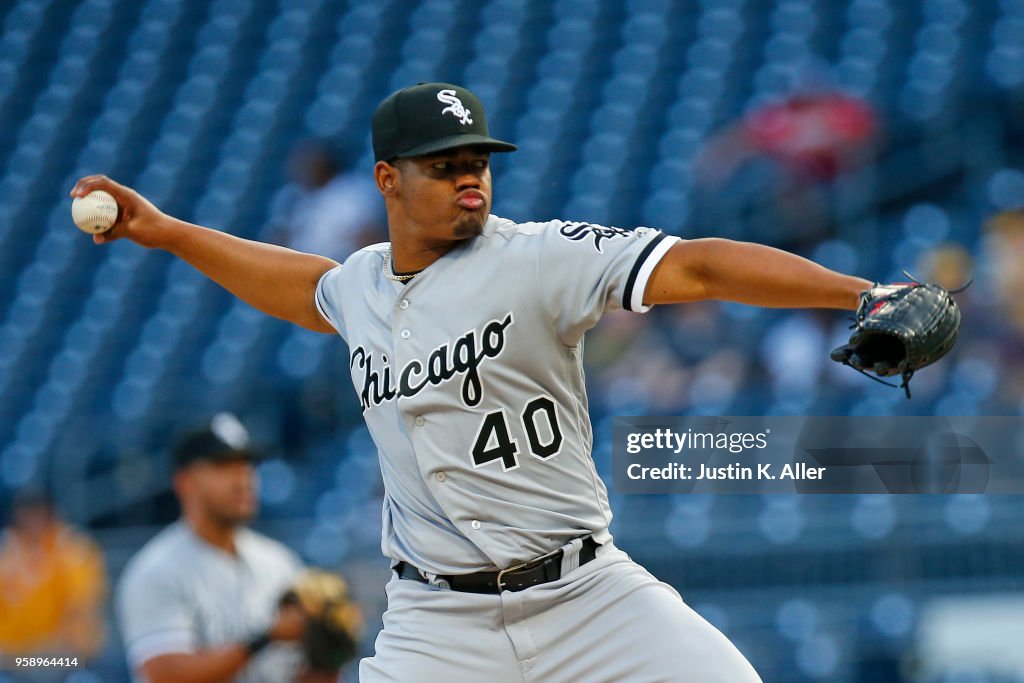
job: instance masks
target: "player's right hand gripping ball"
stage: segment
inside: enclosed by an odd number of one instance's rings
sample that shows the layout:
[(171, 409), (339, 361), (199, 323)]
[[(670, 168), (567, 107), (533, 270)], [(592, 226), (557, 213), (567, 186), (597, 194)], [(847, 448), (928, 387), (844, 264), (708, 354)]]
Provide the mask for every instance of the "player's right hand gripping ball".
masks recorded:
[(957, 338), (961, 320), (960, 311), (949, 291), (935, 284), (924, 284), (916, 282), (878, 285), (861, 293), (861, 302), (853, 319), (853, 332), (848, 343), (831, 351), (832, 360), (850, 366), (863, 373), (872, 372), (879, 376), (902, 375), (902, 387), (910, 399), (909, 382), (916, 370), (936, 362), (952, 349)]
[(352, 600), (345, 580), (339, 575), (317, 569), (309, 569), (303, 573), (281, 599), (283, 604), (294, 604), (301, 608), (306, 618), (306, 623), (302, 645), (307, 665), (315, 672), (334, 672), (356, 655), (358, 643), (362, 635), (363, 622), (361, 610)]
[(113, 227), (118, 217), (118, 205), (114, 197), (106, 191), (100, 190), (95, 190), (83, 197), (78, 197), (73, 200), (71, 211), (74, 223), (81, 230), (90, 234), (96, 234), (105, 232)]

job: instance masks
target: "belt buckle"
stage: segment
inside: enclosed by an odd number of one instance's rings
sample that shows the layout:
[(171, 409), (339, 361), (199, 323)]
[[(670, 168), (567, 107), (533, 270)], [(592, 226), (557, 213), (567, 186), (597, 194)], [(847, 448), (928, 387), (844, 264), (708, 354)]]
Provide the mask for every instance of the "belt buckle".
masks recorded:
[(498, 571), (496, 579), (497, 588), (499, 592), (505, 590), (503, 579), (505, 574), (523, 569), (529, 566), (532, 562), (525, 562)]
[(533, 559), (498, 571), (496, 579), (497, 588), (499, 592), (506, 590), (503, 579), (504, 575), (510, 573), (530, 568), (547, 560), (562, 552), (561, 547), (546, 554)]

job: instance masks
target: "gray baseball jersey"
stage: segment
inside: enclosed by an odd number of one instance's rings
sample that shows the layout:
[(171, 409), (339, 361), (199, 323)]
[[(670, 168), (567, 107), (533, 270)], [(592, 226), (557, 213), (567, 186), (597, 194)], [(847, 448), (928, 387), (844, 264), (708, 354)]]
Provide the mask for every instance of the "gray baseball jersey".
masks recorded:
[(582, 369), (583, 335), (611, 308), (645, 311), (642, 299), (651, 271), (678, 239), (649, 228), (630, 230), (559, 221), (520, 224), (490, 215), (480, 236), (463, 242), (406, 284), (386, 278), (388, 244), (365, 248), (322, 277), (316, 291), (316, 306), (349, 344), (351, 375), (370, 431), (378, 447), (385, 486), (382, 549), (387, 557), (408, 562), (430, 574), (457, 574), (510, 565), (544, 554), (581, 535), (594, 534), (599, 543), (610, 540), (607, 529), (611, 518), (607, 493), (591, 459), (591, 430)]
[[(236, 535), (237, 556), (233, 557), (199, 538), (183, 520), (165, 529), (147, 543), (128, 564), (119, 582), (116, 599), (116, 608), (130, 666), (137, 677), (139, 668), (145, 661), (163, 654), (186, 653), (246, 640), (270, 626), (276, 612), (278, 599), (293, 583), (303, 566), (297, 556), (280, 543), (248, 529), (240, 529)], [(302, 662), (301, 652), (296, 645), (273, 643), (258, 654), (235, 680), (239, 683), (279, 683), (293, 680)]]

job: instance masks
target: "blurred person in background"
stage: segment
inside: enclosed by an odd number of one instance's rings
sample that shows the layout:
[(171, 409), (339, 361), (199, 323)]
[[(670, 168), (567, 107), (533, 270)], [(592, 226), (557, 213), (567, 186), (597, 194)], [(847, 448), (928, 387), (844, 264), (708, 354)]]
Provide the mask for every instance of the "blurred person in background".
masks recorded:
[[(974, 268), (973, 258), (970, 253), (963, 245), (958, 243), (949, 242), (940, 244), (922, 255), (917, 266), (914, 275), (923, 281), (933, 282), (947, 289), (957, 289), (972, 279)], [(970, 297), (963, 297), (958, 303), (961, 308), (969, 307), (971, 302)]]
[(257, 511), (256, 453), (252, 448), (247, 430), (233, 414), (220, 413), (204, 428), (186, 434), (173, 450), (174, 477), (173, 487), (182, 509), (182, 519), (160, 532), (131, 559), (120, 580), (117, 593), (117, 612), (130, 666), (138, 680), (150, 683), (221, 683), (272, 683), (337, 681), (339, 672), (313, 672), (306, 670), (300, 645), (307, 622), (301, 609), (295, 604), (282, 604), (281, 597), (294, 585), (303, 568), (301, 560), (284, 545), (246, 527)]
[(289, 155), (287, 166), (290, 182), (275, 198), (267, 240), (301, 251), (322, 254), (341, 262), (351, 253), (366, 245), (387, 240), (387, 234), (384, 225), (383, 206), (372, 180), (364, 172), (355, 172), (346, 154), (328, 141), (314, 138), (301, 141), (295, 145)]
[(1024, 290), (1024, 208), (1001, 212), (990, 219), (984, 227), (984, 249), (991, 278), (991, 284), (999, 304), (1005, 313), (1007, 321), (1018, 335), (1024, 335), (1024, 299), (1021, 295)]
[(833, 212), (828, 187), (840, 176), (864, 165), (873, 158), (879, 131), (878, 116), (870, 103), (836, 89), (823, 87), (797, 90), (789, 97), (754, 108), (739, 121), (719, 132), (709, 140), (699, 160), (702, 206), (709, 224), (747, 224), (745, 237), (804, 254), (818, 242), (832, 234)]
[(106, 569), (102, 554), (96, 543), (84, 533), (73, 528), (59, 518), (52, 500), (40, 490), (26, 490), (15, 498), (10, 522), (0, 541), (0, 660), (21, 656), (38, 656), (79, 658), (79, 666), (100, 653), (106, 637), (103, 608), (108, 588)]
[[(1001, 408), (1024, 412), (1024, 307), (1024, 207), (998, 212), (984, 224), (978, 267), (980, 286), (976, 295), (964, 302), (978, 311), (979, 325), (974, 325), (974, 335), (968, 338), (962, 356), (980, 359), (998, 368), (998, 386), (994, 389)], [(990, 296), (981, 296), (986, 291)]]
[(756, 108), (741, 121), (736, 131), (741, 162), (744, 155), (766, 155), (775, 161), (793, 181), (811, 183), (833, 180), (843, 172), (860, 165), (868, 158), (878, 126), (875, 112), (868, 103), (856, 97), (837, 91), (802, 92), (782, 101)]

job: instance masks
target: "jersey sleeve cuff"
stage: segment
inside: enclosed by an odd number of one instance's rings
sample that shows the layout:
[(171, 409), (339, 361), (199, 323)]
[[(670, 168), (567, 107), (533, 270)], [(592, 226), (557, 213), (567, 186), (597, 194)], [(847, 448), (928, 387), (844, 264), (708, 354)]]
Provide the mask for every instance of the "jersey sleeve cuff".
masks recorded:
[(127, 658), (133, 669), (139, 669), (146, 662), (160, 655), (190, 653), (194, 651), (192, 633), (186, 630), (166, 629), (139, 637), (126, 648)]
[(627, 281), (623, 297), (623, 309), (644, 314), (652, 307), (643, 305), (643, 298), (648, 281), (656, 266), (673, 245), (682, 240), (676, 236), (669, 236), (661, 233), (646, 245), (634, 264)]
[(337, 266), (325, 272), (320, 278), (315, 289), (315, 293), (314, 298), (316, 307), (321, 316), (333, 327), (338, 331), (338, 326), (328, 313), (326, 302), (324, 296), (324, 283), (327, 276), (342, 266)]

